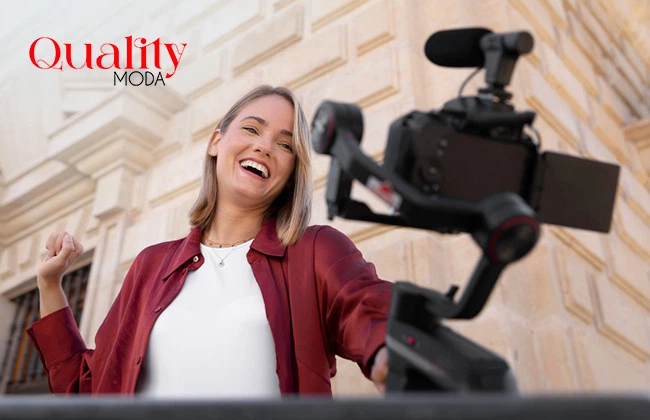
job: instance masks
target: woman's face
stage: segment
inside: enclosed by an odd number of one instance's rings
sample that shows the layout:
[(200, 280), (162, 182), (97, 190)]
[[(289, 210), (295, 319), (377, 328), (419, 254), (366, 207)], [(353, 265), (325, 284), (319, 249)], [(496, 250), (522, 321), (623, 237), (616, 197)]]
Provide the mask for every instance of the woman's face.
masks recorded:
[(292, 104), (282, 96), (268, 95), (257, 99), (245, 105), (235, 117), (225, 132), (217, 131), (213, 136), (209, 149), (209, 154), (217, 157), (216, 169), (218, 188), (218, 203), (228, 202), (242, 207), (267, 209), (282, 191), (294, 170), (295, 164), (295, 154), (293, 150), (292, 134), (294, 119), (294, 110)]

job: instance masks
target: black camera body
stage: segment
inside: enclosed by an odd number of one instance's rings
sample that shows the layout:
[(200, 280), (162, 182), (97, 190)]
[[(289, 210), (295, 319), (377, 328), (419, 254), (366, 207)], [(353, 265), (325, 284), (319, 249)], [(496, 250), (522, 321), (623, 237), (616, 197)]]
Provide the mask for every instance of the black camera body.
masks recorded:
[[(456, 117), (450, 117), (444, 113), (414, 111), (391, 123), (383, 166), (389, 171), (407, 180), (422, 193), (464, 200), (477, 201), (500, 191), (511, 191), (529, 199), (532, 180), (532, 168), (538, 149), (526, 135), (515, 139), (516, 133), (505, 136), (488, 136), (457, 129)], [(494, 153), (495, 147), (499, 149), (498, 153)], [(505, 168), (503, 162), (509, 163)]]
[(415, 111), (401, 117), (391, 125), (383, 165), (386, 170), (406, 180), (415, 188), (427, 195), (469, 201), (479, 201), (493, 194), (508, 191), (518, 194), (535, 210), (540, 222), (605, 232), (609, 231), (617, 186), (619, 166), (553, 152), (540, 152), (539, 147), (529, 136), (519, 130), (519, 138), (514, 138), (518, 130), (513, 129), (504, 136), (504, 130), (499, 130), (499, 134), (487, 136), (472, 129), (458, 130), (457, 118), (446, 114), (444, 110), (438, 113), (432, 112), (426, 113)]

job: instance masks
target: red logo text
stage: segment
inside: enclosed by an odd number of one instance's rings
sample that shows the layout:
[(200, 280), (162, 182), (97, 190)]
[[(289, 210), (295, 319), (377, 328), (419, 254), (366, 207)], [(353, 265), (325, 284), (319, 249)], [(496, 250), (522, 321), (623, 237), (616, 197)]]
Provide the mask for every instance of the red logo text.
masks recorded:
[[(134, 70), (134, 60), (140, 65), (136, 68), (142, 70), (148, 70), (152, 68), (161, 69), (161, 60), (170, 60), (174, 70), (165, 74), (165, 78), (170, 78), (175, 74), (187, 44), (164, 43), (158, 38), (150, 42), (141, 37), (125, 36), (123, 45), (118, 45), (111, 43), (105, 43), (94, 49), (93, 44), (85, 43), (81, 46), (74, 46), (69, 43), (61, 44), (51, 37), (41, 37), (33, 41), (30, 47), (29, 54), (31, 62), (39, 69), (55, 69), (63, 71), (65, 67), (72, 69), (115, 69)], [(39, 48), (39, 55), (47, 55), (48, 59), (37, 57), (37, 44)], [(84, 52), (80, 54), (76, 49), (80, 48)], [(77, 62), (73, 63), (73, 52)]]

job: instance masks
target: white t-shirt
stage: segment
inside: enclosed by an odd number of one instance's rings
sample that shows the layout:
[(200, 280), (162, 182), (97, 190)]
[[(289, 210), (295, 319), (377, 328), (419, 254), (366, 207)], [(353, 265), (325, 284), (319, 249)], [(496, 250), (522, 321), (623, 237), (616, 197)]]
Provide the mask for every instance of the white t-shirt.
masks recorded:
[[(252, 240), (232, 248), (211, 248), (201, 244), (201, 251), (206, 261), (199, 269), (189, 272), (181, 291), (171, 304), (161, 313), (152, 330), (136, 393), (148, 397), (248, 398), (276, 397), (280, 395), (279, 382), (276, 370), (276, 357), (274, 343), (261, 292), (246, 257)], [(217, 266), (222, 258), (224, 267)]]

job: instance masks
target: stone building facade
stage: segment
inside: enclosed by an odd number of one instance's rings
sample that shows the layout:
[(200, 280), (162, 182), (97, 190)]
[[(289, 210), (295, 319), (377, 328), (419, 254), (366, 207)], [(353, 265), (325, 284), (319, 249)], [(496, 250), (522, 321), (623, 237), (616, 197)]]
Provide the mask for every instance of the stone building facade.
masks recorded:
[[(533, 52), (518, 61), (511, 87), (517, 109), (531, 108), (539, 113), (535, 123), (543, 138), (543, 148), (620, 164), (621, 172), (612, 230), (608, 235), (544, 225), (541, 242), (527, 258), (506, 270), (484, 311), (475, 320), (449, 323), (458, 331), (504, 356), (515, 370), (523, 392), (637, 390), (650, 387), (650, 3), (626, 0), (293, 0), (141, 1), (126, 0), (119, 2), (50, 2), (35, 10), (19, 9), (0, 33), (0, 221), (0, 361), (5, 357), (15, 307), (14, 298), (35, 288), (35, 268), (45, 254), (44, 241), (50, 231), (65, 230), (77, 236), (87, 249), (77, 266), (91, 264), (80, 328), (89, 347), (137, 252), (151, 244), (184, 236), (188, 231), (188, 209), (197, 196), (207, 139), (223, 112), (247, 90), (260, 83), (288, 86), (296, 91), (310, 120), (322, 99), (355, 102), (363, 108), (366, 128), (361, 147), (376, 160), (382, 159), (389, 123), (412, 109), (435, 109), (454, 96), (470, 70), (435, 67), (424, 58), (423, 45), (429, 34), (441, 29), (483, 25), (497, 32), (525, 29), (536, 38)], [(440, 290), (465, 282), (480, 254), (468, 235), (445, 236), (431, 232), (326, 218), (324, 191), (329, 158), (315, 155), (313, 224), (331, 224), (349, 235), (385, 280), (408, 280)], [(176, 73), (164, 86), (114, 86), (112, 70), (39, 70), (28, 59), (30, 43), (44, 35), (81, 48), (83, 44), (121, 43), (130, 35), (188, 44)], [(376, 393), (352, 363), (341, 360), (333, 382), (336, 395)], [(377, 202), (369, 193), (355, 185), (353, 192), (359, 199)], [(468, 95), (483, 84), (479, 75), (464, 90)]]

